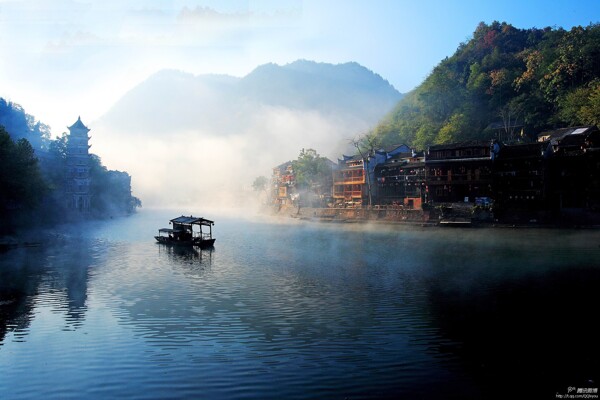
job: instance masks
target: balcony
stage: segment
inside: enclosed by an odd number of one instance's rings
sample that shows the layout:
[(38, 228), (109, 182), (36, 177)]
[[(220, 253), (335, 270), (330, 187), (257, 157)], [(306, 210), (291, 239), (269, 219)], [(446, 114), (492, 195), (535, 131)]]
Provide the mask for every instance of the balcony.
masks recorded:
[(334, 192), (333, 197), (335, 199), (348, 199), (346, 200), (355, 199), (361, 199), (362, 197), (362, 191), (350, 191), (346, 192)]
[(334, 184), (339, 185), (359, 184), (363, 184), (366, 182), (364, 177), (350, 177), (343, 179), (338, 179), (334, 180)]

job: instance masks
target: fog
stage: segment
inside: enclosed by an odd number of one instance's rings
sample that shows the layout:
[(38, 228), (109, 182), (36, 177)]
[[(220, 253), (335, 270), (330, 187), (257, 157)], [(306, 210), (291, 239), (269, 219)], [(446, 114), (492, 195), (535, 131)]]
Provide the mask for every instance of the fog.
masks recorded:
[(250, 107), (251, 115), (239, 119), (244, 123), (237, 123), (233, 117), (228, 126), (234, 128), (233, 133), (216, 130), (206, 130), (199, 126), (197, 130), (180, 130), (176, 127), (161, 135), (147, 135), (143, 131), (132, 129), (124, 131), (117, 126), (101, 121), (98, 125), (90, 125), (93, 151), (101, 156), (104, 163), (116, 169), (128, 171), (132, 177), (132, 189), (134, 194), (142, 200), (144, 207), (156, 208), (165, 207), (188, 208), (192, 210), (218, 206), (247, 207), (259, 197), (250, 186), (256, 177), (263, 175), (269, 178), (274, 167), (284, 162), (297, 158), (302, 148), (314, 148), (322, 155), (335, 161), (344, 152), (351, 151), (348, 140), (357, 134), (369, 128), (368, 122), (352, 116), (324, 115), (316, 111), (297, 110), (261, 105)]
[(224, 75), (194, 75), (180, 71), (166, 70), (154, 74), (120, 99), (103, 117), (87, 124), (90, 129), (92, 149), (110, 168), (127, 171), (132, 177), (133, 194), (142, 200), (144, 207), (157, 208), (170, 207), (196, 209), (219, 206), (246, 208), (260, 197), (250, 188), (255, 178), (262, 175), (269, 178), (274, 167), (297, 158), (301, 150), (311, 148), (335, 162), (343, 153), (352, 152), (351, 139), (373, 127), (402, 97), (388, 82), (371, 71), (355, 63), (333, 65), (306, 61), (298, 61), (282, 66), (271, 64), (260, 66), (244, 78), (236, 78)]

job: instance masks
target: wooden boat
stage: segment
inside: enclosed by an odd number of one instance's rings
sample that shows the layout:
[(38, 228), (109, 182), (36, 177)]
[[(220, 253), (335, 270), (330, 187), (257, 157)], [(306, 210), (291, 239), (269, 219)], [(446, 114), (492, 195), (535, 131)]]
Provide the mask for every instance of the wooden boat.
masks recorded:
[[(155, 238), (157, 242), (165, 245), (188, 246), (196, 246), (202, 248), (209, 248), (213, 246), (216, 239), (212, 237), (212, 228), (214, 221), (199, 217), (187, 216), (180, 216), (169, 221), (173, 228), (163, 228), (159, 229), (158, 234)], [(208, 232), (203, 231), (202, 227), (208, 227)]]

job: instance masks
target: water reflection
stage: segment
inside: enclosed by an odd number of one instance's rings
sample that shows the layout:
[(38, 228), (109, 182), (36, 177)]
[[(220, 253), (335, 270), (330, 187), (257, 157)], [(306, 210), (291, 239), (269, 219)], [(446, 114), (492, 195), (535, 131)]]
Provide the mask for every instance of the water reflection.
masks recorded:
[(18, 249), (5, 253), (0, 261), (0, 345), (4, 342), (7, 332), (15, 332), (16, 337), (20, 337), (27, 332), (36, 307), (40, 306), (49, 307), (56, 313), (64, 315), (66, 329), (76, 329), (84, 322), (87, 307), (88, 285), (90, 278), (90, 270), (97, 262), (98, 244), (84, 239), (72, 239), (60, 246), (50, 246)]
[(22, 331), (26, 330), (30, 323), (34, 306), (32, 298), (36, 294), (42, 278), (38, 264), (32, 264), (30, 258), (24, 257), (25, 251), (30, 252), (34, 250), (22, 250), (5, 253), (0, 261), (0, 345), (2, 344), (7, 333), (15, 330)]
[[(221, 222), (219, 244), (213, 251), (156, 245), (150, 235), (139, 236), (140, 226), (125, 231), (99, 226), (104, 239), (89, 238), (61, 247), (16, 252), (0, 261), (1, 333), (0, 369), (7, 369), (0, 382), (13, 397), (34, 398), (54, 387), (50, 398), (62, 398), (66, 389), (73, 397), (220, 398), (489, 398), (509, 394), (531, 394), (533, 398), (545, 397), (549, 390), (564, 392), (563, 384), (578, 386), (581, 379), (596, 379), (592, 368), (600, 357), (595, 330), (583, 322), (595, 314), (593, 292), (600, 282), (598, 234), (554, 232), (449, 231), (376, 227), (333, 227), (257, 224), (241, 221)], [(37, 361), (41, 353), (49, 363), (70, 373), (48, 373)], [(28, 378), (27, 389), (13, 384), (24, 372)], [(18, 330), (29, 337), (10, 336)], [(63, 378), (62, 386), (53, 383)]]
[[(443, 257), (429, 259), (425, 291), (432, 321), (447, 342), (436, 349), (444, 357), (451, 355), (459, 359), (469, 376), (473, 376), (487, 398), (504, 398), (518, 393), (518, 397), (549, 398), (566, 391), (568, 387), (595, 387), (600, 378), (597, 362), (600, 357), (600, 346), (597, 339), (600, 332), (591, 322), (597, 312), (596, 288), (600, 287), (600, 270), (596, 261), (600, 258), (596, 235), (588, 235), (584, 232), (563, 232), (558, 235), (548, 236), (519, 232), (519, 235), (494, 235), (494, 242), (481, 241), (470, 249), (470, 258), (459, 257), (441, 248), (443, 241), (431, 246)], [(458, 239), (449, 241), (455, 244)]]
[(193, 266), (193, 269), (210, 269), (212, 262), (212, 254), (215, 248), (201, 249), (189, 246), (170, 246), (157, 243), (156, 246), (158, 249), (159, 257), (163, 257), (166, 255), (169, 261), (175, 265), (182, 265)]

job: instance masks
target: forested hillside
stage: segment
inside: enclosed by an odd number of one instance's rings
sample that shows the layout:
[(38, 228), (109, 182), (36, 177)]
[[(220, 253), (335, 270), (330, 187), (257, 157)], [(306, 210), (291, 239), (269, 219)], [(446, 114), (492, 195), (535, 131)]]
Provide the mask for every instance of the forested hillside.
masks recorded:
[[(66, 166), (67, 135), (51, 140), (49, 127), (25, 112), (21, 106), (0, 98), (0, 235), (17, 228), (52, 224), (65, 221), (67, 214), (64, 190)], [(90, 164), (91, 190), (92, 198), (91, 210), (94, 217), (103, 217), (131, 213), (142, 204), (140, 200), (131, 195), (130, 178), (126, 172), (110, 171), (102, 165), (100, 158), (92, 154)]]
[(495, 22), (489, 25), (481, 22), (469, 41), (460, 45), (454, 55), (440, 62), (422, 84), (403, 98), (389, 115), (374, 130), (384, 144), (403, 142), (423, 150), (428, 145), (475, 139), (499, 138), (504, 141), (533, 139), (539, 132), (550, 128), (581, 125), (600, 125), (600, 25), (592, 24), (586, 27), (575, 27), (568, 31), (561, 28), (518, 29), (506, 23)]

